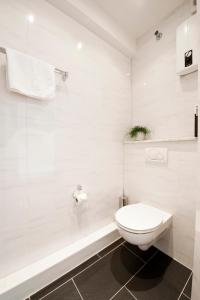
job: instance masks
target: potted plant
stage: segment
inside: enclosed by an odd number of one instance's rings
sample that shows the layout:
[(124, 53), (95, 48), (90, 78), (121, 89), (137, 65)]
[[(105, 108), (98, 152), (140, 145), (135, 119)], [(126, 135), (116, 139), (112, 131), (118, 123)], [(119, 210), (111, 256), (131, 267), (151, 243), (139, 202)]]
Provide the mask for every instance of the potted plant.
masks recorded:
[(150, 134), (150, 130), (146, 127), (140, 126), (136, 126), (132, 128), (131, 129), (129, 132), (130, 137), (133, 138), (138, 141), (143, 140), (145, 139), (148, 134)]

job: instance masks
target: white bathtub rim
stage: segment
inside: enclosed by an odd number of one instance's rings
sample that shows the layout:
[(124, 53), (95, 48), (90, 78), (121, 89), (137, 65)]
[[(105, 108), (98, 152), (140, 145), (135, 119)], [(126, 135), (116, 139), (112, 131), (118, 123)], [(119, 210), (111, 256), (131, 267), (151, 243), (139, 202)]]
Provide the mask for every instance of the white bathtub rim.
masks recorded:
[[(9, 294), (15, 291), (17, 292), (19, 288), (32, 280), (37, 277), (60, 264), (64, 261), (68, 260), (72, 257), (79, 256), (77, 264), (72, 266), (68, 271), (76, 267), (80, 262), (90, 258), (93, 255), (100, 251), (114, 241), (119, 238), (116, 224), (113, 222), (104, 227), (97, 231), (65, 248), (62, 249), (32, 264), (0, 280), (0, 299), (9, 299)], [(100, 248), (98, 248), (98, 242), (102, 240), (102, 244)], [(33, 287), (33, 293), (37, 290), (37, 286)], [(105, 238), (111, 235), (108, 240)], [(26, 293), (23, 297), (27, 297)], [(64, 274), (59, 274), (60, 277)], [(17, 295), (15, 295), (17, 300)], [(39, 290), (41, 287), (38, 287)], [(86, 249), (90, 249), (87, 251)]]

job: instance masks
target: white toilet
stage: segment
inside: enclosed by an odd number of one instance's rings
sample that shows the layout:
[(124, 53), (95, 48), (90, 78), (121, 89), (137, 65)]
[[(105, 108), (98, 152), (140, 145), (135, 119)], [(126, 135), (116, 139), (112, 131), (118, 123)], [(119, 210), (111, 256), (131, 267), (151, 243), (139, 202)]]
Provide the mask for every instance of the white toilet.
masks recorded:
[(121, 208), (117, 211), (115, 215), (115, 219), (117, 224), (120, 235), (127, 241), (132, 244), (137, 245), (141, 250), (146, 250), (156, 242), (167, 230), (170, 226), (172, 221), (172, 215), (156, 208), (140, 203), (134, 204), (125, 206)]

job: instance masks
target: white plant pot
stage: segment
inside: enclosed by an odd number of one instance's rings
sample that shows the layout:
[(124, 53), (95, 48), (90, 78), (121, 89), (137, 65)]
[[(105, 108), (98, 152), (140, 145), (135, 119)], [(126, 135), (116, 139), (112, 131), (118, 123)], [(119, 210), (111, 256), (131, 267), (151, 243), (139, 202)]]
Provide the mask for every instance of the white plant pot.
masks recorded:
[(140, 134), (139, 132), (135, 138), (136, 141), (141, 141), (145, 139), (145, 137), (144, 133), (141, 132)]

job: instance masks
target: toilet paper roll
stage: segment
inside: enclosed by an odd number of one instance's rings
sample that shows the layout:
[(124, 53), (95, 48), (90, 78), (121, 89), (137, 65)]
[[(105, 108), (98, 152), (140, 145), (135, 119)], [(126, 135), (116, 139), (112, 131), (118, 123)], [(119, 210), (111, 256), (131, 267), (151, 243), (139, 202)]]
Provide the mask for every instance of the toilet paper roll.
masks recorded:
[(78, 191), (73, 193), (75, 194), (73, 195), (76, 202), (76, 205), (80, 205), (84, 202), (87, 201), (88, 197), (86, 193), (82, 191)]

